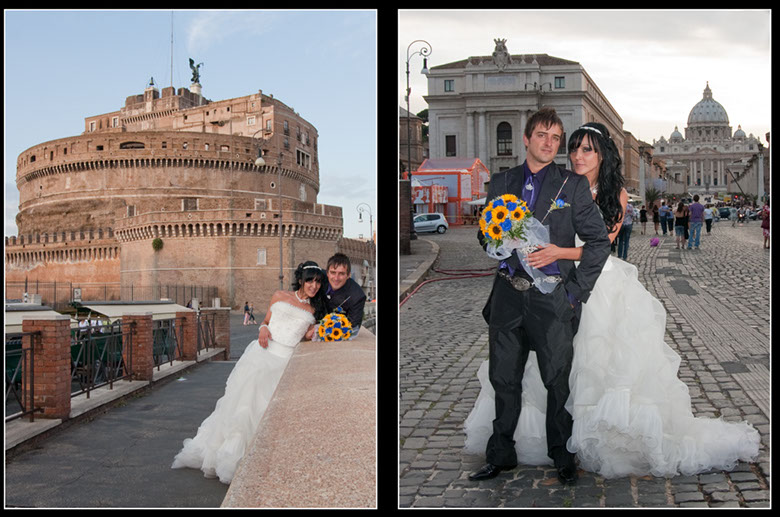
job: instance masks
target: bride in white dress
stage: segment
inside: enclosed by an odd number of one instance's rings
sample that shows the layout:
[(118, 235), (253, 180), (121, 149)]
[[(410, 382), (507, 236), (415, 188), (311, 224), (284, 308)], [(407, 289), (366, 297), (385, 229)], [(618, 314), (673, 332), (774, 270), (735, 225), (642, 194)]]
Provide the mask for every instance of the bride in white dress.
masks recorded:
[[(580, 468), (610, 478), (632, 475), (670, 477), (678, 474), (691, 475), (713, 469), (732, 470), (738, 461), (754, 461), (758, 454), (759, 434), (748, 422), (727, 422), (721, 419), (693, 417), (688, 387), (676, 377), (681, 357), (664, 342), (666, 315), (663, 305), (647, 291), (639, 281), (636, 267), (610, 255), (587, 303), (583, 304), (580, 323), (573, 342), (574, 356), (569, 382), (570, 394), (566, 407), (573, 417), (573, 431), (566, 447), (577, 456)], [(574, 132), (569, 141), (570, 158), (575, 172), (588, 177), (596, 201), (604, 217), (612, 241), (618, 233), (627, 201), (627, 192), (623, 189), (619, 156), (606, 128), (599, 123), (589, 123)], [(535, 354), (531, 351), (522, 381), (522, 409), (514, 437), (519, 464), (552, 465), (552, 460), (548, 457), (545, 426), (546, 396)], [(477, 374), (482, 387), (472, 411), (464, 423), (466, 452), (483, 454), (492, 431), (492, 421), (495, 417), (494, 392), (488, 378), (488, 361), (484, 361)], [(559, 259), (579, 260), (580, 248), (561, 248), (551, 245), (529, 256), (529, 264), (538, 268)]]
[(217, 402), (213, 413), (202, 422), (195, 437), (184, 440), (182, 449), (175, 458), (171, 468), (190, 468), (201, 469), (206, 477), (218, 477), (221, 482), (230, 484), (238, 464), (254, 434), (280, 380), (294, 349), (302, 339), (310, 340), (314, 334), (315, 323), (327, 313), (327, 301), (323, 294), (327, 283), (324, 271), (313, 262), (306, 262), (298, 266), (295, 275), (294, 291), (278, 291), (272, 296), (267, 314), (260, 328), (258, 340), (253, 341), (248, 345), (227, 379), (225, 393)]

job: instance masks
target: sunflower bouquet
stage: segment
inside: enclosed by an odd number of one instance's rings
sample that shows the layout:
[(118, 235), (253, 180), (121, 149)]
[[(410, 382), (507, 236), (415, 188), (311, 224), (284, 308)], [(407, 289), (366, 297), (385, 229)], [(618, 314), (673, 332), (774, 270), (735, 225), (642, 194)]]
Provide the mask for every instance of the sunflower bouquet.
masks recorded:
[(352, 327), (343, 310), (338, 306), (334, 311), (326, 315), (320, 322), (318, 330), (318, 334), (319, 338), (327, 342), (342, 341), (349, 339), (351, 336)]
[(525, 202), (512, 194), (505, 194), (494, 199), (483, 208), (479, 223), (482, 234), (486, 237), (488, 248), (498, 249), (507, 241), (520, 241), (524, 240), (527, 225), (532, 215)]
[(551, 291), (551, 285), (545, 280), (547, 275), (527, 264), (526, 257), (540, 246), (549, 245), (549, 229), (534, 217), (524, 201), (511, 194), (504, 194), (494, 199), (484, 207), (480, 220), (480, 229), (485, 238), (487, 254), (493, 259), (504, 260), (510, 257), (512, 252), (516, 252), (518, 258), (524, 269), (532, 278), (540, 291), (547, 293)]

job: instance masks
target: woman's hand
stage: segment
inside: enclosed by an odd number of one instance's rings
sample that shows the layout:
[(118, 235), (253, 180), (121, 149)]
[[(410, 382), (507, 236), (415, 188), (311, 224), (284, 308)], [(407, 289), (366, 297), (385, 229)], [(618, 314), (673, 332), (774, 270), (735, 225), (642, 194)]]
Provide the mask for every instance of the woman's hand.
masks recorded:
[(532, 268), (539, 268), (551, 264), (560, 258), (560, 252), (561, 248), (553, 244), (549, 244), (545, 246), (537, 246), (537, 251), (529, 254), (525, 260)]
[(312, 325), (306, 333), (304, 337), (304, 341), (305, 340), (313, 341), (317, 327), (317, 325)]
[(266, 324), (263, 324), (259, 329), (258, 341), (261, 347), (267, 348), (268, 346), (269, 339), (273, 339), (271, 335), (270, 330)]

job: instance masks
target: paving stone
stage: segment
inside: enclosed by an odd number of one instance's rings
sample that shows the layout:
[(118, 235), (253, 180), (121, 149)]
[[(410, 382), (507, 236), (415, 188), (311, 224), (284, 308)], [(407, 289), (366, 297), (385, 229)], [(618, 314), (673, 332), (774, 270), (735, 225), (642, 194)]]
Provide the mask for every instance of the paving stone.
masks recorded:
[[(462, 425), (480, 391), (475, 372), (488, 354), (487, 327), (480, 313), (492, 285), (491, 277), (436, 282), (425, 285), (401, 307), (399, 330), (400, 436), (405, 445), (400, 449), (402, 506), (464, 507), (602, 507), (610, 503), (620, 507), (668, 507), (667, 480), (661, 478), (639, 479), (606, 480), (593, 473), (581, 473), (577, 487), (560, 487), (551, 468), (519, 467), (487, 482), (474, 483), (465, 478), (484, 463), (484, 455), (463, 453)], [(760, 433), (763, 447), (757, 466), (769, 474), (769, 321), (768, 254), (762, 252), (760, 231), (750, 234), (750, 227), (738, 228), (716, 224), (711, 235), (704, 237), (699, 252), (673, 251), (673, 238), (663, 238), (660, 247), (651, 248), (632, 241), (628, 260), (636, 265), (641, 283), (662, 303), (667, 313), (666, 343), (682, 357), (678, 377), (688, 385), (695, 415), (750, 421)], [(721, 505), (729, 507), (740, 502), (731, 497), (749, 494), (744, 506), (768, 506), (768, 494), (748, 463), (739, 463), (727, 476), (721, 471), (671, 478), (668, 483), (674, 506), (694, 508)], [(488, 269), (495, 265), (475, 243), (475, 227), (452, 227), (446, 234), (420, 237), (434, 241), (441, 249), (437, 267), (441, 269)], [(717, 302), (725, 291), (733, 302), (729, 307)], [(427, 490), (408, 497), (414, 483)], [(445, 276), (432, 270), (429, 277)], [(695, 293), (680, 296), (675, 290)]]

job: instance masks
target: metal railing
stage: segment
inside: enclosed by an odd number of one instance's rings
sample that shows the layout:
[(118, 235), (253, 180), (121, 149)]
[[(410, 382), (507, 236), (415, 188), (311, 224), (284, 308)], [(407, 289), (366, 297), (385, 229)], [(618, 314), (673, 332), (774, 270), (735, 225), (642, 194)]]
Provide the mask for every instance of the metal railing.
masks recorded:
[[(34, 422), (34, 412), (41, 412), (42, 408), (36, 408), (34, 404), (35, 399), (34, 392), (34, 350), (36, 342), (40, 342), (41, 332), (33, 332), (6, 334), (6, 354), (5, 359), (6, 373), (5, 378), (6, 394), (5, 399), (6, 415), (5, 422), (29, 415), (30, 422)], [(8, 398), (12, 395), (12, 400)]]
[(118, 283), (96, 283), (88, 284), (68, 282), (44, 282), (35, 280), (20, 282), (6, 282), (6, 300), (23, 300), (25, 293), (29, 295), (37, 294), (41, 295), (41, 303), (49, 306), (56, 310), (67, 309), (74, 300), (74, 291), (78, 290), (81, 300), (98, 301), (133, 301), (138, 300), (142, 301), (168, 299), (185, 306), (194, 298), (201, 300), (209, 300), (218, 297), (217, 286), (175, 285), (158, 285), (154, 286), (132, 285), (122, 286)]
[(216, 314), (204, 314), (199, 312), (197, 320), (198, 324), (197, 331), (197, 351), (206, 350), (216, 347), (215, 326)]
[(184, 318), (170, 318), (172, 319), (155, 320), (153, 327), (153, 354), (154, 364), (159, 372), (161, 365), (167, 362), (173, 365), (174, 360), (182, 360), (183, 356), (182, 341)]
[[(133, 323), (129, 327), (118, 320), (112, 324), (100, 326), (88, 326), (73, 330), (71, 334), (71, 397), (85, 393), (88, 399), (92, 390), (107, 385), (113, 390), (113, 382), (123, 379), (132, 380), (132, 347)], [(127, 354), (123, 354), (126, 345)]]

